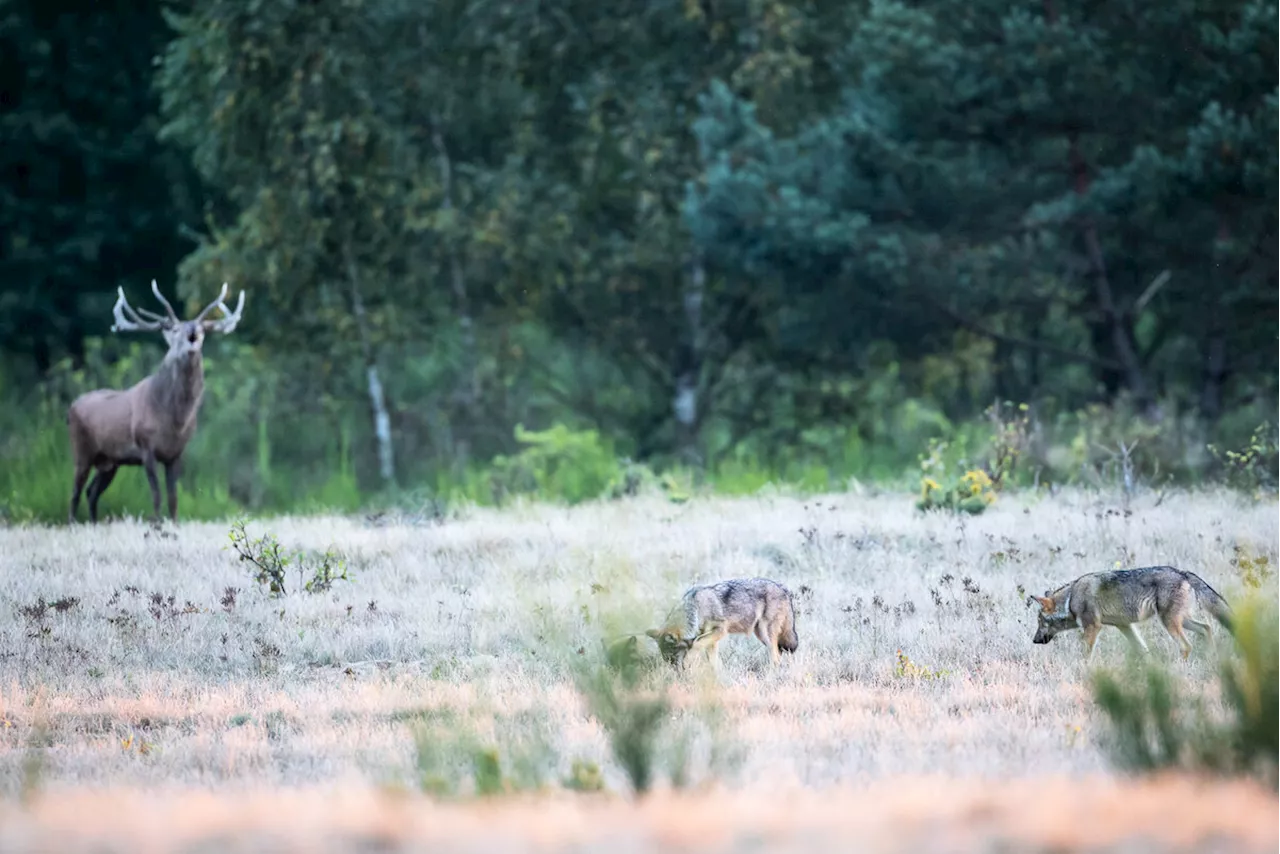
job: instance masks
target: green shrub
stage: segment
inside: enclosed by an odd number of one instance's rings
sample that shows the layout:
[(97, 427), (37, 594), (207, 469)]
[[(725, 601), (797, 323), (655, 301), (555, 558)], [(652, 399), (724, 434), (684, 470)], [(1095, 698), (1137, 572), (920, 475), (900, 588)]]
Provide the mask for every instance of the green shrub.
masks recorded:
[(556, 758), (545, 719), (531, 712), (501, 717), (495, 723), (496, 739), (481, 737), (470, 720), (464, 720), (449, 709), (419, 711), (411, 722), (419, 788), (438, 797), (453, 797), (469, 794), (480, 797), (489, 797), (543, 788)]
[(1277, 448), (1277, 432), (1269, 421), (1264, 421), (1254, 431), (1245, 445), (1239, 450), (1222, 450), (1210, 443), (1208, 450), (1222, 468), (1225, 481), (1229, 486), (1253, 494), (1269, 494), (1277, 491), (1277, 469), (1280, 464)]
[(643, 795), (651, 789), (661, 764), (661, 731), (671, 714), (671, 706), (664, 693), (643, 691), (635, 678), (638, 668), (629, 667), (615, 668), (600, 667), (579, 674), (578, 685), (591, 712), (605, 729), (613, 755), (621, 767), (636, 794)]
[[(740, 758), (737, 745), (727, 734), (717, 696), (714, 691), (696, 700), (692, 706), (677, 705), (672, 698), (674, 683), (679, 677), (657, 657), (642, 651), (635, 636), (604, 645), (603, 661), (586, 660), (575, 667), (576, 684), (588, 708), (606, 732), (612, 754), (637, 796), (646, 794), (663, 777), (676, 789), (718, 777)], [(702, 755), (696, 748), (706, 747), (704, 765), (694, 761)]]
[(1162, 664), (1146, 661), (1132, 665), (1136, 671), (1119, 676), (1100, 670), (1093, 675), (1093, 696), (1110, 721), (1112, 731), (1108, 746), (1119, 767), (1143, 773), (1172, 768), (1232, 775), (1253, 775), (1277, 787), (1277, 756), (1280, 751), (1280, 711), (1277, 700), (1280, 690), (1277, 668), (1280, 628), (1274, 606), (1254, 596), (1237, 607), (1234, 620), (1236, 655), (1224, 656), (1220, 669), (1225, 717), (1213, 714), (1205, 697), (1193, 691)]
[(930, 454), (921, 464), (925, 474), (921, 479), (920, 496), (916, 503), (916, 508), (923, 511), (937, 509), (979, 515), (996, 500), (995, 484), (983, 469), (971, 469), (958, 476), (952, 476), (943, 484), (929, 473), (937, 470), (940, 477), (947, 477), (939, 470), (943, 467), (936, 462), (939, 456), (939, 448), (943, 443), (934, 442)]
[[(315, 555), (302, 551), (291, 551), (283, 548), (274, 535), (269, 532), (258, 538), (251, 538), (246, 531), (245, 520), (234, 521), (229, 532), (231, 546), (240, 561), (248, 563), (254, 580), (263, 591), (274, 597), (287, 595), (287, 569), (294, 566), (299, 576), (299, 585), (306, 593), (315, 594), (330, 591), (335, 581), (351, 581), (345, 559), (331, 546), (321, 554)], [(309, 570), (311, 578), (306, 577)]]
[(573, 504), (599, 497), (620, 478), (621, 470), (618, 459), (595, 430), (574, 431), (560, 423), (544, 431), (530, 431), (517, 424), (514, 437), (526, 447), (514, 456), (498, 456), (492, 461), (491, 474), (495, 499), (500, 501), (508, 495), (531, 494), (550, 500), (561, 500)]

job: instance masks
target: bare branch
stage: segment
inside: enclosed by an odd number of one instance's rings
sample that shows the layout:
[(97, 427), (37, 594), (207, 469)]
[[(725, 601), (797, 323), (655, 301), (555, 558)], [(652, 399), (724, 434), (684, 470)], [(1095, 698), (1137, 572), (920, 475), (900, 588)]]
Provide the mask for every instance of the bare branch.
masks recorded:
[(1164, 270), (1151, 282), (1139, 297), (1135, 303), (1133, 309), (1133, 316), (1139, 315), (1148, 303), (1171, 278), (1172, 273), (1168, 270)]
[(1026, 338), (992, 329), (974, 319), (964, 315), (939, 301), (929, 300), (933, 307), (963, 327), (975, 333), (994, 340), (1051, 354), (1073, 361), (1108, 369), (1116, 370), (1121, 367), (1119, 363), (1113, 360), (1059, 346), (1040, 340)]

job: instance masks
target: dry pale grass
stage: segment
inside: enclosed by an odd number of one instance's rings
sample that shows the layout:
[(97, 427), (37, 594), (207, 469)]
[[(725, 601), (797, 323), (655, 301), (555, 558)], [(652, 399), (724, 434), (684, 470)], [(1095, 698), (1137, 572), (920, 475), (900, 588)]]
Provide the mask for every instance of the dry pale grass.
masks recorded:
[(554, 852), (605, 850), (618, 854), (664, 851), (714, 852), (852, 850), (874, 852), (967, 851), (1102, 851), (1275, 852), (1280, 815), (1274, 795), (1243, 783), (1207, 783), (1175, 778), (1128, 783), (1092, 777), (1073, 780), (1054, 778), (962, 784), (943, 778), (901, 778), (880, 786), (772, 794), (764, 787), (732, 792), (656, 795), (636, 805), (614, 798), (557, 795), (444, 805), (416, 796), (389, 795), (366, 787), (215, 793), (71, 793), (41, 799), (26, 810), (0, 806), (0, 847), (4, 850), (154, 854), (179, 851), (266, 851), (275, 852), (379, 851)]
[[(0, 530), (0, 784), (10, 801), (0, 814), (0, 850), (69, 850), (101, 840), (120, 850), (227, 850), (240, 843), (300, 851), (340, 831), (350, 845), (570, 850), (824, 846), (833, 839), (865, 839), (869, 848), (980, 850), (995, 844), (1060, 848), (1275, 850), (1276, 798), (1245, 786), (1172, 780), (1142, 784), (1117, 780), (1099, 743), (1108, 733), (1085, 688), (1077, 638), (1033, 647), (1034, 613), (1023, 596), (1100, 567), (1169, 563), (1198, 572), (1230, 599), (1240, 596), (1252, 557), (1277, 557), (1277, 508), (1213, 492), (1139, 498), (1128, 516), (1105, 495), (1065, 493), (1054, 497), (1010, 496), (977, 519), (915, 514), (907, 496), (842, 494), (809, 500), (778, 496), (672, 504), (651, 498), (565, 510), (530, 506), (423, 526), (336, 518), (273, 519), (250, 522), (251, 534), (272, 531), (289, 547), (342, 550), (355, 577), (320, 596), (296, 592), (276, 600), (261, 593), (227, 548), (227, 525), (185, 523), (163, 536), (139, 524)], [(798, 593), (800, 651), (775, 674), (755, 639), (732, 638), (723, 645), (724, 681), (707, 690), (705, 673), (675, 683), (677, 704), (716, 700), (718, 726), (697, 732), (692, 776), (717, 787), (694, 795), (664, 789), (642, 806), (559, 791), (574, 759), (600, 763), (610, 790), (627, 790), (604, 733), (574, 687), (573, 667), (596, 653), (602, 630), (644, 630), (694, 581), (750, 574), (772, 575)], [(413, 722), (440, 712), (509, 761), (525, 755), (554, 793), (526, 802), (439, 804), (386, 790), (417, 787)], [(1202, 649), (1182, 669), (1188, 679), (1213, 682), (1213, 659)], [(1109, 629), (1098, 642), (1100, 664), (1119, 663), (1125, 641)], [(1157, 624), (1142, 627), (1155, 655), (1175, 659), (1174, 645)], [(716, 746), (728, 748), (734, 762), (712, 763)]]

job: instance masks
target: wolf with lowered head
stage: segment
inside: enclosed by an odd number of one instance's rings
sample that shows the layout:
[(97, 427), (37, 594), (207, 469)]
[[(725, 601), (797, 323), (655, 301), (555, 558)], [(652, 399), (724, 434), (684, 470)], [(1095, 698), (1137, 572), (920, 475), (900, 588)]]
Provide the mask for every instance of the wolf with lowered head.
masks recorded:
[(655, 640), (664, 659), (672, 665), (682, 666), (688, 653), (695, 648), (703, 650), (718, 668), (718, 643), (730, 634), (753, 634), (769, 649), (771, 661), (775, 666), (780, 661), (780, 652), (794, 653), (798, 647), (794, 607), (791, 592), (782, 584), (766, 578), (755, 577), (726, 580), (690, 588), (668, 616), (662, 628), (650, 629), (646, 634)]
[(1157, 616), (1181, 649), (1182, 657), (1187, 659), (1192, 645), (1183, 630), (1188, 628), (1212, 641), (1212, 627), (1206, 616), (1210, 616), (1228, 630), (1232, 629), (1230, 608), (1223, 598), (1196, 574), (1169, 566), (1151, 566), (1130, 569), (1088, 573), (1041, 596), (1033, 597), (1041, 607), (1033, 643), (1046, 644), (1060, 632), (1079, 628), (1083, 631), (1086, 662), (1090, 661), (1098, 634), (1104, 625), (1115, 626), (1139, 651), (1147, 652), (1146, 645), (1134, 625)]

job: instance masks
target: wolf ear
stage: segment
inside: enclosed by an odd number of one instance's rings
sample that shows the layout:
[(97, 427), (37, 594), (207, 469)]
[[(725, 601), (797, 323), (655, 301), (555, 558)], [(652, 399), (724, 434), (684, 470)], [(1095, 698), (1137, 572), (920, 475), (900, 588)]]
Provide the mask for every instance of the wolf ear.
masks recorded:
[(1056, 607), (1053, 599), (1048, 597), (1034, 596), (1034, 593), (1032, 597), (1041, 605), (1042, 610), (1046, 613), (1052, 613)]
[(656, 640), (660, 639), (662, 635), (662, 631), (657, 629), (650, 629), (645, 632), (647, 636)]

